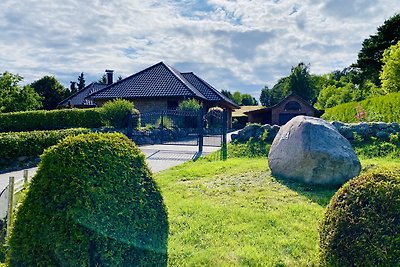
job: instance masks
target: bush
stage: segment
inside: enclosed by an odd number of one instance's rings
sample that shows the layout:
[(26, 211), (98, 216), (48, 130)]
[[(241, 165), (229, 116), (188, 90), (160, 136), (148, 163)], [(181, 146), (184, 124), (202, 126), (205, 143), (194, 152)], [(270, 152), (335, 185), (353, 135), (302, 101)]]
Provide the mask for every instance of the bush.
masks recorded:
[(103, 124), (107, 126), (111, 126), (117, 128), (124, 128), (128, 126), (128, 112), (132, 112), (134, 122), (133, 123), (133, 128), (138, 130), (139, 125), (138, 114), (139, 114), (138, 110), (134, 109), (133, 103), (127, 100), (120, 99), (116, 99), (111, 101), (106, 102), (102, 107), (103, 117)]
[(67, 138), (43, 153), (37, 173), (33, 178), (25, 200), (18, 210), (9, 242), (7, 261), (10, 266), (167, 266), (167, 248), (168, 226), (167, 215), (162, 197), (144, 160), (144, 156), (136, 146), (122, 134), (104, 134), (93, 133)]
[(200, 103), (197, 100), (193, 99), (187, 99), (189, 100), (185, 100), (179, 103), (177, 110), (182, 111), (193, 112), (197, 112), (201, 107)]
[(76, 129), (71, 129), (47, 131), (18, 132), (4, 133), (0, 133), (0, 166), (4, 166), (16, 160), (20, 157), (26, 157), (29, 159), (35, 158), (42, 154), (45, 149), (51, 146), (56, 144), (63, 139), (68, 136), (72, 136), (84, 133), (89, 133), (90, 129), (78, 128)]
[(320, 262), (322, 266), (399, 266), (400, 250), (400, 169), (376, 169), (349, 181), (335, 194), (327, 208), (320, 229)]
[(206, 115), (207, 123), (208, 128), (218, 128), (216, 127), (222, 128), (223, 114), (223, 109), (219, 107), (213, 107), (209, 109)]

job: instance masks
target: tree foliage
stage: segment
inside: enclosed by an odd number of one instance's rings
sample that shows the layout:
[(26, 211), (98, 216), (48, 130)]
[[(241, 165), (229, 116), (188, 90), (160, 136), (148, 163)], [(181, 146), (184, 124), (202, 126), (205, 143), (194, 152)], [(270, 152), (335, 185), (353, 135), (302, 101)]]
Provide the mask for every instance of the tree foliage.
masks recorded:
[(389, 48), (384, 52), (382, 61), (384, 65), (383, 64), (382, 70), (380, 74), (380, 78), (382, 83), (382, 90), (387, 93), (396, 92), (400, 92), (400, 41), (395, 45), (394, 45)]
[(384, 22), (384, 24), (377, 29), (377, 33), (371, 36), (363, 41), (362, 48), (359, 53), (357, 62), (354, 66), (358, 67), (361, 71), (363, 80), (367, 79), (371, 80), (374, 84), (378, 86), (380, 85), (379, 74), (383, 65), (381, 60), (384, 52), (386, 49), (395, 44), (400, 40), (400, 13), (393, 16)]
[(238, 91), (236, 91), (232, 93), (230, 91), (226, 90), (222, 90), (221, 93), (225, 96), (227, 97), (238, 105), (243, 106), (247, 106), (258, 105), (258, 103), (256, 99), (254, 97), (247, 93), (243, 94)]
[(42, 107), (41, 98), (37, 92), (31, 87), (27, 85), (22, 87), (18, 84), (23, 80), (23, 77), (17, 74), (12, 74), (8, 72), (4, 72), (4, 73), (0, 75), (0, 113), (7, 112), (23, 111), (32, 110), (38, 109)]
[(291, 73), (287, 78), (284, 88), (283, 93), (288, 96), (291, 92), (295, 93), (301, 97), (305, 100), (310, 103), (314, 103), (316, 99), (317, 94), (317, 90), (315, 87), (314, 82), (309, 72), (310, 65), (305, 64), (302, 62), (295, 67), (292, 67)]
[(61, 102), (68, 94), (68, 90), (53, 76), (44, 76), (44, 77), (32, 83), (31, 86), (42, 98), (43, 108), (47, 110), (51, 110), (56, 108), (59, 102)]
[(77, 86), (78, 86), (78, 90), (82, 90), (85, 86), (85, 81), (84, 74), (82, 71), (81, 73), (78, 77), (78, 81)]

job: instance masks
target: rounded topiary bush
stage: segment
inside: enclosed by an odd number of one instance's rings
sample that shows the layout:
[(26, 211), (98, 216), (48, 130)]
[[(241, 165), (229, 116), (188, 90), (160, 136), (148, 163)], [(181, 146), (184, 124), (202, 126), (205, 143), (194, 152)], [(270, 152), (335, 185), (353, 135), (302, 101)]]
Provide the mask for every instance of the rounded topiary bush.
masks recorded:
[(349, 181), (335, 194), (327, 208), (326, 213), (320, 228), (320, 266), (399, 266), (400, 252), (400, 169), (376, 169)]
[(91, 133), (67, 138), (43, 153), (37, 173), (33, 178), (25, 199), (18, 211), (9, 242), (9, 248), (7, 260), (10, 266), (167, 266), (167, 246), (168, 228), (167, 213), (160, 193), (144, 160), (144, 156), (136, 146), (123, 135), (114, 133), (110, 134)]

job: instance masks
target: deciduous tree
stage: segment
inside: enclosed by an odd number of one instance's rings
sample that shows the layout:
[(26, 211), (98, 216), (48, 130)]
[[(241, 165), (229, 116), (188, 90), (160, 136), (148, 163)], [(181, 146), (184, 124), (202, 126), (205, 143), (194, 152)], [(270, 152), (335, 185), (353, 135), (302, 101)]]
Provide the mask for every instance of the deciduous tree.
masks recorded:
[(384, 52), (382, 61), (384, 65), (383, 64), (382, 70), (380, 74), (380, 78), (382, 83), (382, 90), (387, 93), (394, 92), (400, 92), (400, 41), (395, 45), (394, 45), (389, 48)]
[(9, 112), (22, 111), (33, 110), (38, 109), (42, 107), (41, 98), (35, 91), (34, 89), (27, 85), (22, 87), (18, 85), (23, 79), (23, 77), (17, 74), (12, 74), (8, 72), (4, 72), (4, 73), (0, 75), (0, 112)]
[(43, 108), (47, 110), (51, 110), (56, 108), (59, 102), (61, 102), (68, 94), (68, 90), (53, 76), (44, 76), (44, 77), (32, 83), (31, 86), (42, 98)]

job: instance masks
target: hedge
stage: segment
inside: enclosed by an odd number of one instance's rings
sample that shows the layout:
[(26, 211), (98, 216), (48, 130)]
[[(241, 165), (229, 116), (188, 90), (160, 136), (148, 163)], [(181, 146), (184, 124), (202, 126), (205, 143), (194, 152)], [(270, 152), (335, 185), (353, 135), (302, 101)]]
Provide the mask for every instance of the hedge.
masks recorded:
[(33, 178), (25, 199), (17, 212), (15, 221), (8, 244), (9, 248), (7, 259), (9, 266), (167, 266), (168, 219), (166, 209), (160, 192), (145, 161), (145, 157), (134, 143), (121, 134), (106, 134), (93, 133), (67, 138), (43, 153), (37, 173)]
[(330, 108), (326, 109), (322, 117), (326, 120), (333, 121), (349, 122), (364, 121), (369, 121), (396, 122), (400, 123), (400, 110), (399, 106), (400, 100), (400, 93), (392, 93), (387, 95), (370, 98), (364, 100), (359, 102), (352, 102), (343, 104)]
[(0, 166), (16, 161), (20, 157), (35, 158), (42, 154), (45, 149), (51, 146), (57, 144), (61, 140), (68, 136), (72, 136), (84, 133), (88, 133), (92, 130), (81, 128), (76, 128), (74, 129), (70, 129), (46, 131), (18, 132), (4, 133), (0, 133)]
[[(113, 123), (119, 120), (115, 120), (115, 116), (113, 112), (108, 112), (102, 108), (90, 108), (86, 109), (64, 109), (48, 111), (43, 110), (5, 113), (0, 113), (0, 132), (15, 132), (22, 131), (45, 130), (50, 130), (70, 128), (96, 128), (104, 126), (114, 126)], [(139, 126), (139, 116), (133, 116), (133, 129), (137, 129)], [(132, 109), (132, 113), (135, 115), (139, 114), (138, 110)], [(122, 126), (126, 128), (126, 121)], [(117, 126), (121, 126), (119, 123)]]

